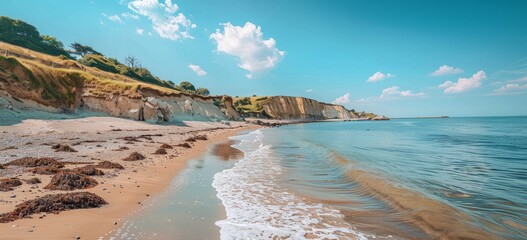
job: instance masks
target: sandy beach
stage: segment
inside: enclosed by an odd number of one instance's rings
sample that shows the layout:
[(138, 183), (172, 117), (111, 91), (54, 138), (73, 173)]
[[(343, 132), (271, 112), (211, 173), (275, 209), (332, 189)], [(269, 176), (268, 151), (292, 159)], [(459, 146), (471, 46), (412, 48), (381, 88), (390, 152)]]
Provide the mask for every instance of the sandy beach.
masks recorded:
[[(204, 122), (185, 122), (179, 126), (171, 125), (154, 125), (136, 121), (109, 117), (88, 117), (90, 118), (59, 120), (26, 120), (19, 124), (8, 126), (0, 126), (0, 163), (4, 164), (25, 157), (51, 157), (63, 162), (73, 162), (77, 164), (66, 164), (65, 168), (71, 169), (108, 160), (122, 165), (125, 170), (103, 169), (104, 176), (92, 176), (99, 184), (93, 188), (71, 191), (49, 190), (43, 188), (51, 181), (52, 175), (41, 175), (27, 172), (27, 167), (8, 166), (0, 170), (1, 179), (17, 177), (22, 180), (38, 177), (42, 182), (34, 185), (25, 183), (11, 191), (0, 192), (0, 213), (5, 213), (13, 210), (17, 204), (49, 194), (89, 191), (101, 197), (109, 203), (99, 208), (64, 211), (57, 214), (35, 214), (30, 218), (26, 218), (7, 223), (0, 223), (1, 239), (26, 239), (30, 238), (49, 239), (107, 239), (110, 232), (120, 227), (124, 219), (142, 206), (142, 203), (162, 192), (185, 165), (186, 161), (197, 157), (205, 152), (209, 144), (223, 141), (243, 130), (254, 129), (259, 127), (241, 122), (232, 122), (228, 125), (222, 123)], [(139, 161), (122, 161), (133, 152), (138, 152), (147, 158)], [(56, 152), (52, 147), (57, 144), (66, 145), (72, 148), (77, 152)], [(167, 154), (154, 154), (162, 144), (169, 144), (172, 148), (166, 149)], [(207, 140), (184, 141), (199, 135), (205, 135)], [(175, 146), (186, 142), (190, 144), (191, 148)]]

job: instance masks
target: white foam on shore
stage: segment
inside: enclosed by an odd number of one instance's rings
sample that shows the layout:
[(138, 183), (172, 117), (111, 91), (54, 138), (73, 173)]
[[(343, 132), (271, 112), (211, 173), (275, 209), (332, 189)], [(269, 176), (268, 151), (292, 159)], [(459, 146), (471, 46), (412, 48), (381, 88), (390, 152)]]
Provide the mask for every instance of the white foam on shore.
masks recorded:
[(246, 155), (235, 164), (233, 168), (225, 170), (215, 175), (212, 185), (217, 191), (217, 195), (226, 209), (227, 218), (216, 222), (220, 229), (221, 239), (348, 239), (367, 239), (366, 235), (356, 231), (350, 224), (345, 221), (339, 210), (330, 208), (321, 204), (308, 203), (278, 185), (277, 180), (282, 170), (277, 159), (273, 157), (270, 145), (263, 145), (263, 131), (257, 130), (245, 135), (232, 138), (241, 141), (235, 147), (243, 151)]

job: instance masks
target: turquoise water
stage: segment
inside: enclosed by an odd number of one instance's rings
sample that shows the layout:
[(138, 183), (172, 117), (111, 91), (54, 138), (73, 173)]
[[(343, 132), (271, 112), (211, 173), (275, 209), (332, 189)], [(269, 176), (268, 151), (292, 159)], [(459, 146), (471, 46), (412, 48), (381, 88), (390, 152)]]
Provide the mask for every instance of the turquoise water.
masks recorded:
[(412, 119), (400, 119), (378, 122), (342, 122), (302, 124), (270, 129), (263, 129), (237, 137), (240, 142), (236, 147), (245, 152), (245, 158), (237, 162), (233, 167), (215, 175), (213, 184), (227, 212), (227, 218), (218, 222), (222, 239), (265, 239), (275, 237), (301, 239), (309, 237), (333, 239), (365, 238), (426, 239), (438, 238), (459, 239), (527, 239), (527, 117), (487, 117), (483, 118)]
[(214, 223), (223, 218), (225, 213), (220, 201), (216, 196), (216, 191), (211, 185), (213, 177), (216, 173), (233, 166), (234, 161), (229, 161), (223, 160), (213, 154), (211, 145), (209, 149), (203, 156), (189, 161), (186, 168), (175, 178), (167, 190), (158, 196), (145, 203), (144, 208), (138, 211), (123, 224), (123, 227), (112, 233), (108, 239), (151, 239), (155, 240), (168, 239), (220, 239), (219, 228)]

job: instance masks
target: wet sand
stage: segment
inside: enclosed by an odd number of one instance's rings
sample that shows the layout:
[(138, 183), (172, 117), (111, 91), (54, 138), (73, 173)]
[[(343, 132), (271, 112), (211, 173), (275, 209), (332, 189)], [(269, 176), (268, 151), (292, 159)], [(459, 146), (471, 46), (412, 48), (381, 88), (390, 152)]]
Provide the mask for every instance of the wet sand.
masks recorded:
[(214, 149), (213, 147), (212, 153), (220, 158), (220, 159), (225, 160), (234, 160), (239, 159), (243, 157), (243, 152), (231, 146), (236, 143), (235, 141), (231, 140), (226, 142), (215, 144)]
[[(124, 166), (124, 170), (102, 169), (106, 175), (92, 177), (100, 183), (96, 187), (79, 191), (86, 191), (95, 193), (110, 203), (100, 208), (65, 211), (58, 214), (34, 214), (31, 219), (21, 219), (13, 222), (0, 224), (1, 239), (28, 239), (32, 238), (49, 239), (75, 239), (78, 235), (82, 239), (107, 239), (109, 232), (120, 227), (127, 217), (142, 206), (143, 202), (163, 191), (180, 170), (184, 169), (187, 160), (198, 157), (206, 151), (209, 143), (223, 141), (240, 131), (257, 128), (257, 126), (234, 122), (229, 126), (219, 123), (187, 122), (182, 126), (153, 125), (129, 120), (106, 117), (91, 117), (82, 119), (50, 121), (46, 120), (27, 120), (19, 124), (0, 127), (0, 150), (0, 164), (24, 157), (51, 157), (64, 161), (95, 163), (105, 160), (116, 162)], [(0, 171), (0, 178), (16, 177), (23, 179), (38, 177), (43, 182), (36, 185), (24, 184), (12, 191), (0, 192), (0, 213), (12, 211), (16, 205), (28, 200), (48, 194), (63, 193), (68, 191), (56, 191), (42, 189), (50, 182), (52, 175), (36, 175), (28, 173), (24, 168), (10, 166)], [(208, 140), (191, 142), (192, 148), (174, 147), (189, 138), (198, 134), (207, 136)], [(55, 152), (50, 146), (57, 143), (69, 145), (78, 152)], [(138, 152), (146, 156), (146, 160), (126, 162), (121, 160), (133, 152)], [(167, 149), (167, 155), (156, 155), (152, 154), (164, 143), (172, 145), (174, 149)], [(136, 137), (147, 134), (146, 138), (138, 138), (139, 141), (128, 141), (130, 137)], [(67, 169), (84, 165), (67, 165)], [(129, 148), (119, 151), (113, 151), (123, 147)]]

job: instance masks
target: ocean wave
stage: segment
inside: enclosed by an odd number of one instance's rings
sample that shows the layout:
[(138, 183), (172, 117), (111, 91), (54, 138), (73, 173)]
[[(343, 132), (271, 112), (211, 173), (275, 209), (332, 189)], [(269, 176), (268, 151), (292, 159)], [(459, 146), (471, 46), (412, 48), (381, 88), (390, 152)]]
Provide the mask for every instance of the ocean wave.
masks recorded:
[(235, 164), (233, 168), (225, 170), (215, 175), (212, 185), (217, 190), (217, 195), (226, 209), (227, 218), (216, 222), (220, 229), (221, 239), (367, 239), (368, 236), (355, 230), (344, 218), (340, 211), (321, 204), (310, 203), (283, 188), (277, 184), (278, 179), (283, 170), (280, 166), (269, 145), (263, 144), (263, 133), (260, 129), (247, 134), (235, 137), (240, 143), (234, 146), (244, 152), (245, 156)]

